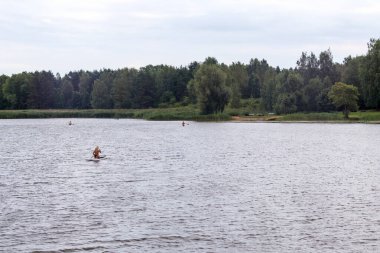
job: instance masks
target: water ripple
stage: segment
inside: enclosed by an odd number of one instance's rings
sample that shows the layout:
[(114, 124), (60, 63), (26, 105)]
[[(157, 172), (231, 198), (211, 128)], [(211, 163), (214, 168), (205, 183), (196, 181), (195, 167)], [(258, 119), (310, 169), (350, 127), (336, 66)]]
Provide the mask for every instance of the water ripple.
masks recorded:
[[(75, 125), (68, 127), (66, 119), (48, 119), (44, 120), (0, 120), (1, 151), (4, 155), (0, 167), (0, 252), (241, 252), (380, 252), (380, 158), (377, 153), (380, 142), (380, 127), (375, 125), (281, 124), (193, 123), (183, 128), (179, 122), (156, 122), (133, 120), (75, 119)], [(99, 145), (109, 159), (95, 163), (86, 161), (95, 145)]]

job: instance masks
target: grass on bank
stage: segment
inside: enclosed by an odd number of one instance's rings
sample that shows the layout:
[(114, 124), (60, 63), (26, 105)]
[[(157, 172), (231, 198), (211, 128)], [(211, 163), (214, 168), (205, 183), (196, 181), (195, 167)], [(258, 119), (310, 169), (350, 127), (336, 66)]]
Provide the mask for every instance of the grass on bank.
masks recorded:
[(349, 114), (349, 119), (344, 119), (343, 112), (334, 112), (312, 113), (297, 113), (284, 115), (277, 120), (280, 121), (308, 121), (331, 122), (364, 122), (362, 123), (369, 122), (380, 122), (380, 111), (360, 111), (358, 112), (353, 112)]
[(282, 122), (286, 121), (303, 122), (371, 122), (380, 123), (380, 111), (362, 111), (350, 113), (349, 119), (345, 120), (341, 112), (319, 113), (298, 113), (283, 115), (279, 115), (256, 113), (255, 115), (251, 114), (247, 108), (241, 108), (235, 109), (227, 108), (223, 114), (201, 115), (197, 106), (188, 106), (167, 108), (141, 109), (99, 109), (79, 110), (73, 109), (29, 110), (0, 110), (0, 119), (32, 118), (128, 118), (152, 120), (180, 120), (203, 121), (227, 121), (231, 119), (245, 121), (267, 121)]
[(334, 112), (326, 113), (328, 112), (324, 112), (322, 113), (297, 113), (284, 115), (278, 119), (280, 120), (278, 121), (343, 121), (344, 119), (343, 115), (342, 113)]
[(66, 109), (59, 109), (37, 110), (32, 109), (26, 110), (0, 110), (0, 118), (3, 119), (32, 118), (128, 118), (152, 120), (181, 120), (204, 121), (221, 121), (230, 120), (230, 116), (227, 114), (223, 114), (201, 115), (196, 107), (190, 106), (184, 107), (165, 108), (143, 109), (90, 109), (86, 110)]
[(354, 112), (350, 114), (350, 118), (357, 118), (359, 121), (364, 122), (380, 122), (380, 111), (360, 111), (358, 112)]

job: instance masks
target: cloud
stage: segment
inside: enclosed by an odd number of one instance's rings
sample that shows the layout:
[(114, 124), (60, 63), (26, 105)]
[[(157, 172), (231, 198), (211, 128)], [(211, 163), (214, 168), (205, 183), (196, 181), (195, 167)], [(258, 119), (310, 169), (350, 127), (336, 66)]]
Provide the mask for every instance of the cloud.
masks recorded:
[(227, 63), (239, 61), (248, 62), (251, 57), (266, 58), (270, 64), (293, 68), (302, 51), (313, 51), (317, 53), (330, 47), (336, 60), (341, 61), (350, 54), (355, 55), (365, 53), (367, 43), (371, 37), (377, 37), (380, 24), (380, 4), (372, 0), (353, 1), (333, 0), (307, 1), (293, 0), (219, 0), (202, 1), (198, 0), (96, 0), (36, 0), (32, 1), (18, 0), (1, 0), (0, 5), (0, 54), (1, 70), (8, 74), (15, 73), (30, 69), (50, 69), (55, 72), (63, 73), (76, 69), (94, 69), (104, 67), (119, 67), (156, 64), (186, 65), (194, 60), (201, 61), (208, 56), (216, 56), (219, 61)]

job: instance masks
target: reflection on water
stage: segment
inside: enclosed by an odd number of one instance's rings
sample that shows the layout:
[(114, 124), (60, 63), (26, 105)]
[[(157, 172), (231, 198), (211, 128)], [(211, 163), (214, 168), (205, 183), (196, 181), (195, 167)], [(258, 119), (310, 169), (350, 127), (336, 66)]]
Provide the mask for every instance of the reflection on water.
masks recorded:
[[(89, 119), (74, 119), (69, 127), (66, 119), (48, 119), (44, 120), (0, 120), (1, 157), (0, 174), (0, 252), (226, 252), (380, 252), (380, 125), (343, 124), (283, 124), (191, 123), (182, 128), (181, 122), (154, 122), (135, 120)], [(108, 159), (98, 162), (87, 162), (92, 150), (98, 144)]]

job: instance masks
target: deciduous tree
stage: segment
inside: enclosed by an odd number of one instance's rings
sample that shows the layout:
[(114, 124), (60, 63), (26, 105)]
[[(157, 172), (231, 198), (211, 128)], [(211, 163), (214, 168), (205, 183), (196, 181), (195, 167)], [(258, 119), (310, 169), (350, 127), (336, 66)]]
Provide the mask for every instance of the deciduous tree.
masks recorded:
[(343, 83), (339, 82), (336, 82), (332, 87), (328, 94), (329, 97), (337, 108), (343, 111), (345, 118), (348, 118), (350, 110), (351, 111), (356, 111), (358, 108), (358, 91), (357, 87)]
[(202, 64), (195, 74), (194, 81), (197, 98), (200, 107), (201, 113), (205, 114), (218, 113), (223, 112), (225, 106), (228, 102), (230, 94), (230, 90), (228, 88), (226, 84), (226, 80), (227, 76), (225, 72), (216, 64)]

